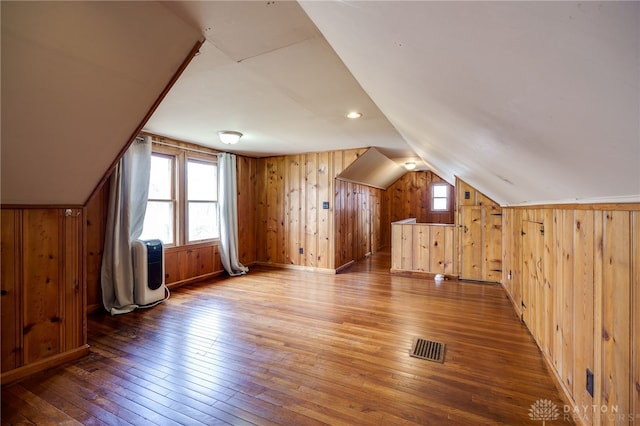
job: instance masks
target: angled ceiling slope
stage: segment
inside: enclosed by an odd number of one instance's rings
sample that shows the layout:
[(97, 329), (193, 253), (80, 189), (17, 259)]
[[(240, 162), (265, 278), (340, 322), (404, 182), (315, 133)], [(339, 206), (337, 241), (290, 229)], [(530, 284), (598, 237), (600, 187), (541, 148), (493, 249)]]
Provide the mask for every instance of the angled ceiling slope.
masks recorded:
[[(364, 91), (297, 3), (290, 1), (182, 1), (165, 3), (174, 13), (201, 30), (207, 41), (146, 125), (144, 130), (155, 134), (246, 155), (259, 157), (375, 146), (386, 155), (403, 161), (408, 158), (415, 159), (416, 155)], [(217, 130), (237, 130), (245, 134), (237, 145), (229, 146), (218, 142)], [(344, 115), (352, 110), (360, 111), (364, 116), (357, 120), (348, 120)]]
[(83, 204), (202, 35), (158, 2), (20, 2), (1, 1), (2, 82), (1, 157), (2, 204), (34, 204), (79, 205)]
[(338, 175), (337, 179), (353, 182), (366, 185), (385, 190), (405, 173), (405, 169), (381, 153), (375, 148), (369, 148), (365, 153), (360, 156), (344, 170)]
[(305, 1), (300, 4), (364, 89), (413, 149), (441, 176), (451, 181), (456, 174), (504, 205), (573, 202), (640, 202), (640, 2), (489, 2)]

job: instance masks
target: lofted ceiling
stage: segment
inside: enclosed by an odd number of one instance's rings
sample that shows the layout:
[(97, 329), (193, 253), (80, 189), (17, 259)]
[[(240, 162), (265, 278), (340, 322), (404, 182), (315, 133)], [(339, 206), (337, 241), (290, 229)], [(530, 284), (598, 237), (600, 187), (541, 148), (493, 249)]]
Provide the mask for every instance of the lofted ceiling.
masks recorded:
[[(14, 2), (2, 1), (2, 204), (83, 204), (199, 38), (207, 40), (143, 129), (152, 133), (256, 157), (372, 146), (399, 164), (412, 158), (451, 182), (457, 175), (503, 205), (572, 202), (640, 201), (640, 2), (531, 2), (329, 1)], [(244, 135), (239, 145), (222, 145), (215, 134), (220, 130), (238, 130)], [(353, 109), (365, 114), (358, 120), (347, 120), (344, 114)]]
[[(244, 1), (226, 2), (222, 1), (194, 2), (165, 2), (177, 15), (201, 30), (206, 38), (205, 44), (146, 125), (145, 131), (236, 153), (259, 157), (286, 154), (354, 148), (375, 147), (399, 162), (418, 159), (404, 140), (363, 90), (298, 4), (292, 1)], [(220, 143), (217, 132), (223, 130), (233, 130), (243, 132), (242, 142), (231, 147)], [(345, 117), (349, 111), (360, 111), (364, 116), (354, 121)]]
[(303, 1), (301, 5), (367, 93), (414, 150), (442, 177), (449, 180), (459, 176), (502, 204), (625, 201), (640, 201), (640, 2), (519, 2), (345, 1), (325, 2)]

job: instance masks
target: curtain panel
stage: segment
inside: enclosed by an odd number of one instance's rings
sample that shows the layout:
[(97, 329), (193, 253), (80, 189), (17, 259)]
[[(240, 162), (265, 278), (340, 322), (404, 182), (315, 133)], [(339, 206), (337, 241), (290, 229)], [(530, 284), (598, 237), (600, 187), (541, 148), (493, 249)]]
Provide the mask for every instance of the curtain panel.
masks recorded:
[(131, 243), (141, 235), (143, 228), (148, 196), (151, 162), (151, 138), (147, 136), (142, 139), (136, 139), (125, 153), (116, 166), (112, 175), (108, 207), (108, 213), (101, 271), (101, 282), (104, 308), (113, 315), (131, 312), (138, 307), (134, 302), (134, 276)]
[(220, 240), (219, 249), (222, 263), (225, 270), (232, 276), (242, 275), (248, 273), (248, 268), (240, 263), (238, 256), (238, 231), (237, 198), (236, 157), (234, 154), (226, 153), (220, 153), (218, 156), (219, 180), (219, 198), (218, 202), (219, 206)]

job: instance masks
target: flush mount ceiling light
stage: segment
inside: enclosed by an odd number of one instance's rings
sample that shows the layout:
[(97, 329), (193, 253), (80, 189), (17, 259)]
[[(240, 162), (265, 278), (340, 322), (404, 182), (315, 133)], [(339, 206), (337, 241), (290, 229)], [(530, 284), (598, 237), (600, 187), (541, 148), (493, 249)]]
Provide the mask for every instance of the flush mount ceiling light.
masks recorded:
[(404, 164), (405, 169), (408, 170), (414, 170), (416, 167), (416, 163), (412, 161), (409, 161)]
[(243, 135), (242, 133), (235, 131), (219, 131), (218, 134), (220, 141), (225, 144), (236, 144), (240, 139)]
[(363, 114), (359, 112), (355, 111), (351, 111), (345, 116), (350, 119), (356, 119), (362, 117)]

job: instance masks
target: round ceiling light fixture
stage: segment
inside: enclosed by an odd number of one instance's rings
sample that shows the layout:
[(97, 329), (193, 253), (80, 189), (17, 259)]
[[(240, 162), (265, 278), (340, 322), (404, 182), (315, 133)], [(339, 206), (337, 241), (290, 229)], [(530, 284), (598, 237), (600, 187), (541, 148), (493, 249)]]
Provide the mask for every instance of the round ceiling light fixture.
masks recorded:
[(355, 111), (350, 111), (346, 116), (347, 118), (352, 119), (356, 119), (362, 117), (363, 114), (359, 112)]
[(226, 130), (224, 131), (219, 131), (218, 134), (220, 141), (225, 144), (236, 144), (240, 139), (243, 135), (242, 133), (236, 131), (232, 131)]
[(409, 161), (404, 164), (405, 169), (408, 170), (414, 170), (416, 167), (416, 163), (412, 161)]

